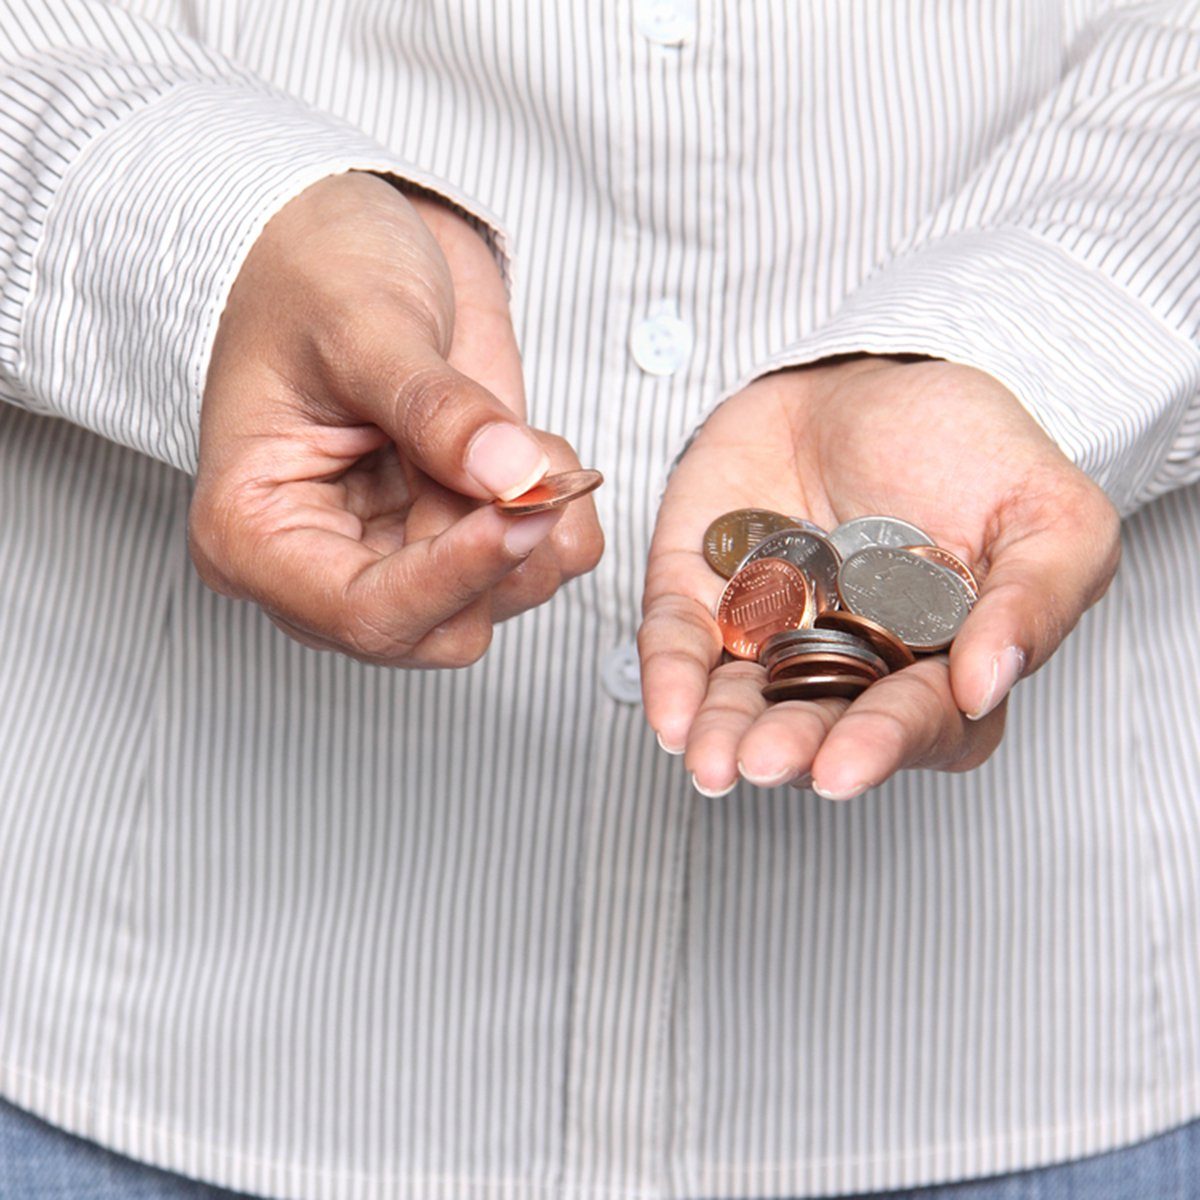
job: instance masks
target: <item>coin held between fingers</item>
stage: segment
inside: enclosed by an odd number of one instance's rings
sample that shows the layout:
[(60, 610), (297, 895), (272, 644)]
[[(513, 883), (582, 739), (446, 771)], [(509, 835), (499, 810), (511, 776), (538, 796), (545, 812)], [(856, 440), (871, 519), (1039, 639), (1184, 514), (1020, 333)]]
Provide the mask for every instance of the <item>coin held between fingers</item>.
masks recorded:
[(496, 509), (508, 515), (527, 515), (560, 509), (572, 501), (586, 495), (601, 485), (603, 477), (599, 470), (581, 469), (546, 476), (526, 491), (508, 499), (499, 499), (494, 502)]
[(503, 500), (521, 495), (543, 477), (550, 466), (549, 457), (538, 443), (519, 426), (498, 422), (486, 426), (476, 434), (468, 449), (465, 466), (468, 474), (482, 487)]

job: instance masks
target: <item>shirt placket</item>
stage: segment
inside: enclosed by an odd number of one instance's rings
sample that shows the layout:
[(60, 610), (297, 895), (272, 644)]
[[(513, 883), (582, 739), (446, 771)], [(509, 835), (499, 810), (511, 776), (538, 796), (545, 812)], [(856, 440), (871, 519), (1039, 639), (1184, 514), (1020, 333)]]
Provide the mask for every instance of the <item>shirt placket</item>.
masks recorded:
[(720, 7), (683, 0), (627, 0), (605, 9), (605, 36), (612, 67), (598, 102), (608, 105), (610, 179), (604, 181), (615, 216), (612, 283), (602, 300), (609, 330), (595, 450), (610, 482), (596, 494), (608, 546), (594, 580), (598, 619), (608, 650), (602, 661), (593, 769), (579, 863), (578, 920), (565, 1091), (564, 1179), (567, 1192), (599, 1187), (671, 1192), (673, 1108), (670, 1023), (680, 944), (692, 791), (681, 761), (661, 751), (642, 713), (635, 640), (643, 575), (657, 503), (670, 454), (720, 388), (722, 364), (719, 330), (723, 324), (725, 187)]

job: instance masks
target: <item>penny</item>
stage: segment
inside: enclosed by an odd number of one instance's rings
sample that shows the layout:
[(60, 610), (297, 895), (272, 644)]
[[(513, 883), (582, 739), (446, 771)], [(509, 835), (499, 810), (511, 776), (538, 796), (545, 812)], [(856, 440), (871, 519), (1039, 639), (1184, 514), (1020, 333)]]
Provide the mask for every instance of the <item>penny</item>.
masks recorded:
[(494, 501), (495, 507), (509, 515), (525, 515), (557, 509), (593, 491), (601, 485), (603, 477), (599, 470), (581, 469), (546, 476), (529, 490), (512, 499)]
[(812, 593), (802, 572), (792, 564), (780, 559), (764, 558), (742, 568), (727, 584), (717, 604), (716, 618), (726, 650), (735, 657), (753, 660), (758, 658), (761, 645), (771, 635), (785, 629), (794, 629), (812, 619)]
[(840, 563), (840, 555), (825, 537), (802, 528), (792, 527), (783, 529), (768, 536), (755, 548), (750, 551), (745, 561), (749, 563), (764, 557), (781, 558), (800, 568), (805, 574), (815, 591), (815, 602), (818, 612), (837, 605), (837, 580)]
[(951, 552), (939, 546), (911, 545), (902, 548), (908, 552), (927, 560), (949, 571), (960, 579), (971, 593), (973, 598), (977, 599), (979, 594), (979, 584), (975, 575), (968, 565)]
[(832, 673), (823, 675), (789, 678), (767, 683), (762, 690), (763, 697), (771, 703), (790, 700), (814, 700), (837, 697), (854, 699), (870, 686), (866, 679), (852, 675)]
[(786, 657), (772, 664), (768, 671), (769, 680), (800, 676), (831, 674), (848, 674), (859, 675), (872, 682), (890, 673), (882, 659), (873, 654), (868, 658), (853, 654), (830, 652), (811, 652)]
[(855, 552), (844, 561), (839, 576), (839, 593), (844, 607), (869, 618), (889, 630), (914, 651), (929, 652), (944, 649), (955, 637), (974, 602), (964, 583), (945, 569), (898, 548), (872, 546)]
[(934, 540), (917, 527), (900, 519), (887, 516), (869, 515), (852, 519), (841, 524), (828, 535), (829, 540), (843, 560), (858, 550), (870, 547), (886, 547), (897, 548), (915, 545), (934, 545)]
[(790, 528), (793, 523), (791, 518), (769, 510), (749, 508), (731, 511), (719, 516), (708, 526), (703, 539), (703, 550), (706, 560), (713, 569), (724, 578), (731, 578), (747, 555), (767, 536), (782, 529)]
[(773, 654), (763, 654), (761, 661), (769, 670), (775, 668), (782, 662), (813, 655), (827, 656), (836, 655), (861, 662), (882, 675), (889, 673), (890, 669), (884, 659), (867, 643), (858, 639), (851, 641), (827, 641), (816, 643), (809, 643), (788, 647)]
[(893, 673), (916, 662), (913, 652), (887, 628), (863, 615), (845, 610), (822, 613), (814, 620), (814, 629), (831, 633), (838, 632), (859, 638), (868, 643), (883, 659)]

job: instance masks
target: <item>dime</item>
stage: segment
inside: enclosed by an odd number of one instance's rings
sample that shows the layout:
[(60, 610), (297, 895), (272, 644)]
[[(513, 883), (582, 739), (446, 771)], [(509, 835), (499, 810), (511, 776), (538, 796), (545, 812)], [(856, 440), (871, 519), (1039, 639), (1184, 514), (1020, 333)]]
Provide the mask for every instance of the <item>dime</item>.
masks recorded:
[(745, 659), (757, 659), (762, 641), (782, 629), (794, 629), (812, 619), (812, 593), (802, 572), (790, 563), (779, 559), (764, 558), (741, 568), (726, 586), (717, 605), (716, 618), (725, 647), (731, 655)]
[(730, 578), (749, 553), (769, 534), (793, 526), (791, 518), (769, 510), (749, 508), (730, 511), (716, 518), (706, 530), (703, 541), (703, 551), (708, 564), (724, 578)]
[(815, 590), (815, 601), (818, 612), (837, 605), (837, 584), (840, 556), (829, 541), (823, 536), (801, 528), (790, 527), (771, 534), (749, 553), (745, 561), (749, 563), (764, 557), (781, 558), (800, 568), (805, 574)]
[(933, 539), (912, 524), (889, 516), (867, 515), (842, 523), (827, 536), (843, 560), (858, 550), (874, 546), (899, 548), (918, 544), (933, 545)]
[(815, 700), (834, 697), (853, 698), (861, 694), (869, 685), (867, 680), (858, 676), (835, 673), (831, 674), (789, 678), (767, 683), (762, 690), (763, 697), (770, 702), (793, 700)]
[(494, 500), (495, 506), (504, 513), (511, 515), (525, 515), (547, 511), (561, 507), (591, 492), (601, 485), (603, 477), (599, 470), (581, 469), (546, 476), (529, 490), (511, 500)]
[(765, 665), (782, 654), (803, 652), (816, 649), (840, 650), (846, 647), (853, 649), (872, 649), (869, 643), (852, 632), (843, 632), (825, 628), (804, 628), (780, 632), (765, 641), (762, 647), (760, 658)]
[(964, 583), (945, 569), (900, 549), (875, 546), (856, 551), (844, 561), (839, 577), (839, 591), (843, 606), (882, 625), (902, 640), (911, 650), (925, 652), (941, 650), (950, 644), (974, 603)]
[(883, 659), (893, 673), (915, 662), (915, 657), (910, 649), (888, 629), (865, 616), (844, 610), (822, 613), (814, 620), (814, 629), (831, 634), (837, 632), (860, 639), (870, 645)]
[(974, 599), (979, 597), (979, 585), (976, 577), (968, 565), (951, 552), (939, 546), (912, 545), (903, 547), (908, 553), (914, 554), (948, 570), (964, 583)]

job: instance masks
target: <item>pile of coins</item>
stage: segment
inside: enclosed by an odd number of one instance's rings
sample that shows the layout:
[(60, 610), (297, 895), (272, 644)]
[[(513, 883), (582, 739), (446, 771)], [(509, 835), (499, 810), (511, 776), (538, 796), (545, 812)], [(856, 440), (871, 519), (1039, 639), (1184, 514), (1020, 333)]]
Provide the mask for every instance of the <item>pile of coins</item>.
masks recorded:
[(948, 649), (979, 594), (979, 584), (971, 568), (912, 524), (890, 516), (864, 516), (845, 522), (829, 533), (811, 522), (762, 509), (739, 509), (716, 518), (703, 536), (707, 563), (728, 580), (715, 614), (726, 650), (734, 657), (760, 661), (768, 672), (763, 694), (770, 701), (858, 696), (871, 683), (916, 661), (916, 656)]

